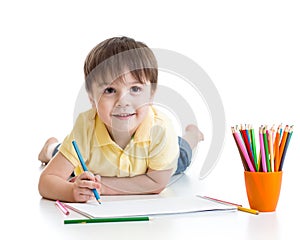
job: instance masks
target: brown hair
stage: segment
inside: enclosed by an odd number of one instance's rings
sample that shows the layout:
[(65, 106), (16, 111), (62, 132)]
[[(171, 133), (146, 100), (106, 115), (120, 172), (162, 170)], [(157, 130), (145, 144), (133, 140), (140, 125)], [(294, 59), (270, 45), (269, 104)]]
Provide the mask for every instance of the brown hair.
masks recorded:
[(117, 79), (123, 76), (126, 72), (130, 72), (139, 82), (143, 83), (150, 82), (152, 93), (156, 91), (158, 74), (157, 61), (151, 49), (146, 44), (127, 37), (114, 37), (103, 41), (94, 47), (87, 56), (84, 64), (85, 86), (88, 93), (92, 93), (92, 84), (95, 83), (101, 84), (105, 83), (108, 84)]

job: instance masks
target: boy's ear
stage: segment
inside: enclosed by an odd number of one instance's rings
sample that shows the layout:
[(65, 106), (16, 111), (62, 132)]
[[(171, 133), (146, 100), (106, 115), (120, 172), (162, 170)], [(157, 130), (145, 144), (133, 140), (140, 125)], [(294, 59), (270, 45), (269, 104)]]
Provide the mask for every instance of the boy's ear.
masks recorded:
[(151, 96), (149, 103), (151, 105), (153, 105), (154, 97), (154, 96), (155, 95)]
[(153, 92), (152, 94), (151, 92), (150, 101), (151, 106), (152, 105), (154, 100), (155, 94), (155, 92)]

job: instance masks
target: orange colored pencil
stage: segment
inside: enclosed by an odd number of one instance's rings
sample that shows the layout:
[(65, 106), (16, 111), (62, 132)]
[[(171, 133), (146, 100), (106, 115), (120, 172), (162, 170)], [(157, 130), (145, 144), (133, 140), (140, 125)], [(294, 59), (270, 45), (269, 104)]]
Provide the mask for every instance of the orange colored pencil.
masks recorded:
[(280, 125), (277, 130), (274, 144), (274, 153), (275, 151), (274, 158), (274, 171), (278, 171), (280, 163), (279, 148), (280, 132)]

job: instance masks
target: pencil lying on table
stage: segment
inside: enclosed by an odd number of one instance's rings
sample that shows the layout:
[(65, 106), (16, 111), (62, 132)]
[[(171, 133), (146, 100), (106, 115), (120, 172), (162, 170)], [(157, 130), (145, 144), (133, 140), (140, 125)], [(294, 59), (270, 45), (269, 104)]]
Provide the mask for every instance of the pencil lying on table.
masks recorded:
[(138, 216), (136, 217), (127, 217), (109, 218), (101, 218), (83, 219), (68, 219), (64, 220), (64, 224), (80, 224), (93, 223), (97, 223), (114, 222), (120, 222), (137, 221), (148, 221), (151, 219), (147, 216)]
[(244, 212), (253, 214), (258, 215), (259, 213), (259, 211), (254, 209), (246, 208), (241, 206), (237, 206), (237, 208), (239, 211), (243, 211)]
[(215, 201), (221, 203), (232, 205), (236, 206), (237, 208), (237, 210), (257, 215), (259, 214), (259, 211), (257, 210), (252, 209), (243, 207), (242, 205), (226, 201), (206, 196), (204, 196), (202, 197), (213, 201)]

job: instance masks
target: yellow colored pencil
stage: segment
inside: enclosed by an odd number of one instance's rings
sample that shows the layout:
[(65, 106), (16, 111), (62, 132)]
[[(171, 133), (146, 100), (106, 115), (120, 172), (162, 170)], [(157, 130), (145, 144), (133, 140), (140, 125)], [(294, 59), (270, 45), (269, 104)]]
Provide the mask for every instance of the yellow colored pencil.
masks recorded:
[(252, 209), (243, 207), (241, 206), (237, 206), (237, 208), (239, 211), (243, 211), (244, 212), (253, 214), (258, 215), (259, 213), (259, 211), (257, 210)]
[(221, 200), (214, 198), (206, 196), (202, 196), (202, 197), (210, 200), (213, 201), (222, 203), (236, 206), (237, 208), (237, 210), (257, 215), (259, 214), (259, 211), (257, 210), (246, 208), (239, 204), (233, 203), (227, 201)]

